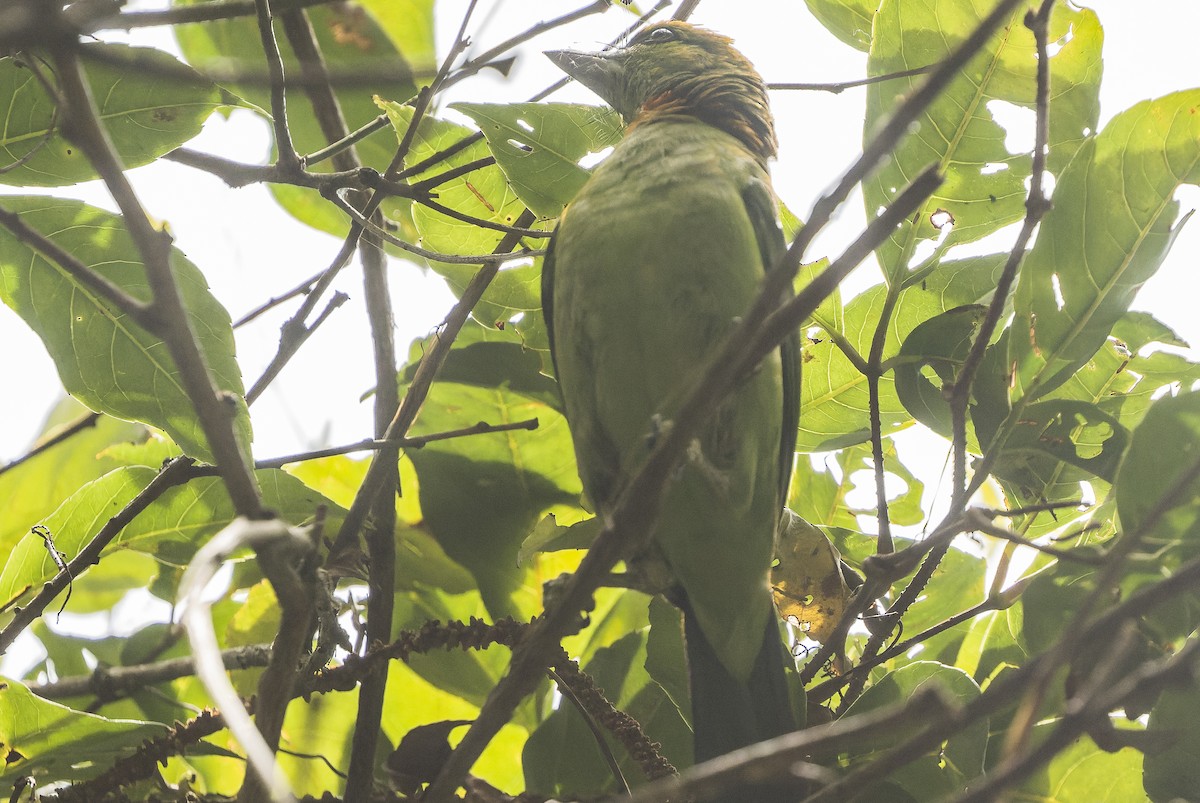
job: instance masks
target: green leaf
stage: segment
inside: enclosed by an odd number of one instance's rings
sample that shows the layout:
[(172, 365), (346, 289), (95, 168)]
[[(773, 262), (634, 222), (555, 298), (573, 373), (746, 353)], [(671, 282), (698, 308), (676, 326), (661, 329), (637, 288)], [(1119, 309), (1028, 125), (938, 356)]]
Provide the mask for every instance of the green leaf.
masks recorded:
[(1012, 608), (1005, 610), (990, 611), (972, 619), (960, 645), (955, 660), (955, 666), (971, 675), (981, 686), (1002, 665), (1023, 666), (1029, 656), (1018, 641), (1021, 624), (1020, 619), (1011, 615)]
[[(434, 587), (452, 594), (465, 592), (474, 588), (474, 580), (464, 568), (449, 558), (434, 538), (419, 524), (421, 516), (415, 493), (397, 497), (396, 552), (403, 558), (396, 561), (393, 589), (409, 590), (417, 586)], [(370, 460), (355, 460), (345, 456), (334, 456), (287, 466), (287, 473), (300, 479), (305, 485), (345, 508), (350, 508), (370, 465)], [(401, 489), (415, 487), (416, 477), (411, 462), (402, 457), (400, 461)], [(336, 509), (327, 514), (326, 533), (340, 526), (342, 511)]]
[[(234, 101), (206, 79), (163, 51), (120, 44), (86, 43), (80, 47), (86, 78), (98, 107), (98, 116), (125, 168), (145, 165), (194, 137), (213, 111)], [(98, 174), (77, 147), (63, 136), (53, 101), (41, 87), (22, 55), (0, 58), (0, 109), (5, 122), (0, 138), (0, 162), (17, 165), (11, 170), (0, 173), (0, 183), (22, 186), (64, 186), (95, 178)], [(167, 69), (173, 75), (169, 81), (159, 77)], [(53, 80), (54, 73), (41, 68)]]
[[(236, 517), (221, 480), (209, 476), (168, 490), (127, 525), (101, 555), (120, 549), (132, 549), (176, 565), (185, 565), (207, 538), (230, 523)], [(121, 467), (79, 489), (42, 522), (52, 533), (57, 548), (71, 558), (118, 512), (149, 484), (158, 471), (144, 466)], [(344, 511), (281, 470), (256, 471), (265, 506), (276, 511), (285, 520), (298, 524), (312, 518), (318, 506), (325, 505), (332, 520), (344, 515)], [(0, 574), (0, 600), (7, 600), (27, 586), (35, 588), (59, 572), (39, 537), (27, 533), (15, 548)]]
[(583, 157), (615, 145), (621, 138), (623, 127), (619, 116), (609, 108), (572, 104), (517, 103), (513, 104), (455, 103), (451, 107), (469, 116), (479, 125), (498, 164), (519, 197), (534, 213), (544, 218), (557, 217), (590, 176), (590, 171), (578, 164)]
[(367, 11), (415, 71), (429, 74), (420, 84), (425, 84), (437, 66), (434, 26), (434, 0), (359, 0), (358, 4)]
[[(405, 733), (414, 727), (436, 721), (455, 719), (474, 719), (479, 713), (478, 707), (427, 682), (402, 662), (393, 662), (389, 668), (381, 726), (383, 734), (392, 745), (398, 744)], [(519, 755), (527, 737), (527, 731), (521, 727), (510, 723), (505, 725), (495, 739), (490, 742), (482, 757), (472, 768), (472, 774), (485, 779), (500, 788), (510, 789), (522, 787), (522, 769), (515, 757)]]
[[(846, 355), (843, 345), (853, 349), (864, 359), (869, 354), (876, 327), (887, 305), (888, 287), (880, 283), (849, 300), (841, 314), (824, 316), (815, 322), (825, 333), (812, 334), (803, 344), (802, 410), (797, 451), (825, 451), (867, 441), (870, 423), (867, 380)], [(889, 360), (899, 353), (905, 338), (918, 326), (951, 308), (975, 301), (995, 285), (988, 286), (989, 277), (998, 269), (995, 256), (951, 262), (943, 275), (933, 271), (925, 280), (899, 290), (884, 337), (883, 358)], [(880, 409), (884, 435), (896, 430), (913, 420), (896, 394), (890, 371), (880, 379)], [(840, 328), (831, 328), (831, 322), (836, 320)]]
[[(902, 770), (889, 776), (894, 783), (919, 800), (929, 800), (963, 789), (967, 781), (980, 775), (984, 769), (988, 738), (988, 721), (983, 719), (958, 732), (939, 748), (909, 764)], [(845, 717), (903, 704), (926, 685), (936, 685), (963, 706), (979, 697), (979, 687), (967, 674), (955, 668), (929, 661), (917, 661), (888, 674), (867, 689), (846, 711)], [(910, 723), (895, 727), (888, 731), (868, 734), (852, 752), (851, 768), (864, 761), (869, 762), (876, 752), (901, 743), (923, 726), (919, 716)]]
[[(438, 380), (485, 388), (501, 388), (535, 400), (561, 411), (562, 399), (555, 380), (541, 372), (541, 357), (535, 352), (523, 346), (519, 335), (507, 327), (503, 330), (489, 329), (479, 326), (467, 325), (462, 329), (438, 374)], [(401, 375), (401, 381), (406, 383), (412, 380), (422, 354), (432, 346), (436, 335), (426, 339), (414, 341), (409, 350), (409, 362)]]
[[(57, 265), (18, 240), (5, 229), (0, 231), (0, 299), (19, 314), (43, 341), (68, 392), (93, 409), (121, 418), (147, 423), (165, 430), (189, 455), (208, 460), (212, 458), (198, 418), (163, 339), (148, 332)], [(9, 196), (0, 201), (5, 209), (19, 214), (24, 222), (137, 300), (148, 301), (151, 295), (140, 257), (120, 217), (73, 200), (28, 196)], [(178, 251), (171, 251), (171, 267), (189, 317), (190, 327), (204, 356), (214, 387), (229, 394), (235, 408), (232, 425), (247, 455), (252, 432), (228, 313), (210, 292), (203, 274)]]
[(1197, 541), (1196, 524), (1200, 517), (1194, 501), (1200, 490), (1200, 400), (1200, 393), (1184, 392), (1177, 396), (1160, 398), (1148, 411), (1141, 425), (1134, 431), (1131, 444), (1120, 467), (1116, 485), (1117, 506), (1124, 533), (1156, 538), (1161, 543), (1177, 543), (1181, 537), (1188, 537), (1188, 548), (1193, 551), (1200, 545)]
[[(826, 498), (823, 504), (834, 515), (813, 519), (823, 524), (857, 527), (857, 515), (875, 516), (874, 497), (874, 464), (870, 444), (858, 444), (841, 450), (836, 457), (842, 478), (835, 498)], [(891, 438), (883, 438), (883, 468), (886, 474), (902, 482), (905, 490), (888, 498), (890, 519), (895, 525), (916, 525), (924, 519), (921, 502), (924, 485), (901, 461)], [(869, 484), (871, 503), (869, 507), (857, 507), (846, 500), (849, 490)], [(799, 502), (797, 489), (792, 489), (791, 498)], [(872, 478), (864, 483), (866, 477)]]
[[(951, 617), (975, 606), (984, 598), (984, 586), (987, 570), (987, 561), (957, 549), (951, 549), (946, 554), (922, 595), (912, 606), (904, 618), (905, 632), (915, 634), (942, 623)], [(925, 641), (926, 649), (925, 658), (934, 653), (934, 646), (939, 643), (936, 639)], [(897, 543), (898, 550), (910, 542)], [(960, 631), (954, 638), (962, 637)]]
[[(903, 278), (921, 242), (940, 238), (940, 248), (973, 241), (1023, 217), (1031, 154), (1009, 152), (1005, 131), (996, 115), (1005, 105), (1032, 110), (1035, 98), (1036, 51), (1032, 35), (1020, 22), (1026, 9), (1021, 6), (917, 120), (913, 132), (894, 149), (878, 172), (864, 184), (864, 199), (869, 218), (875, 218), (924, 167), (937, 162), (946, 178), (935, 194), (877, 252), (889, 283)], [(1049, 36), (1055, 48), (1049, 62), (1053, 92), (1050, 107), (1049, 167), (1057, 173), (1097, 123), (1102, 31), (1094, 12), (1059, 4), (1052, 11)], [(992, 9), (992, 4), (954, 0), (882, 0), (875, 18), (867, 71), (873, 76), (937, 64), (946, 58)], [(922, 75), (870, 85), (864, 131), (869, 136), (904, 98), (926, 79)], [(938, 229), (935, 211), (947, 213), (951, 227)]]
[(518, 565), (527, 566), (538, 553), (574, 549), (588, 549), (602, 530), (602, 521), (594, 516), (577, 521), (569, 525), (559, 525), (555, 513), (550, 513), (540, 521), (528, 537), (523, 541), (518, 556)]
[(939, 434), (950, 438), (952, 428), (951, 411), (943, 390), (954, 383), (974, 340), (979, 327), (987, 313), (987, 308), (980, 305), (969, 305), (949, 310), (919, 325), (909, 334), (900, 350), (894, 371), (896, 392), (900, 400), (913, 417)]
[(1054, 209), (1041, 224), (1036, 243), (1025, 261), (1014, 296), (1014, 336), (1010, 341), (1010, 358), (1016, 365), (1014, 394), (1035, 398), (1063, 383), (1092, 357), (1128, 308), (1140, 286), (1160, 267), (1184, 221), (1176, 222), (1180, 204), (1173, 197), (1183, 183), (1200, 183), (1200, 90), (1192, 90), (1137, 104), (1119, 115), (1081, 149), (1057, 183), (1053, 197)]
[(0, 746), (5, 756), (5, 765), (0, 774), (0, 783), (10, 783), (19, 777), (30, 775), (51, 777), (55, 780), (81, 781), (101, 774), (117, 760), (126, 757), (146, 740), (166, 735), (167, 727), (157, 723), (127, 720), (115, 720), (92, 714), (80, 712), (36, 696), (28, 688), (13, 680), (0, 678)]
[[(287, 736), (288, 749), (279, 753), (278, 762), (286, 775), (292, 789), (316, 791), (343, 788), (344, 779), (336, 769), (349, 766), (354, 725), (358, 714), (358, 695), (346, 693), (327, 693), (312, 696), (304, 705), (289, 705), (282, 730)], [(312, 760), (311, 756), (322, 756), (322, 761)]]
[[(142, 426), (101, 415), (94, 424), (56, 446), (0, 474), (0, 499), (6, 499), (5, 514), (0, 520), (0, 565), (5, 563), (11, 550), (32, 526), (42, 521), (66, 498), (84, 484), (101, 476), (119, 465), (120, 461), (104, 449), (112, 444), (128, 440), (144, 440), (148, 431)], [(55, 405), (37, 439), (40, 443), (89, 411), (73, 399), (66, 397)]]
[(1185, 348), (1189, 345), (1179, 337), (1175, 331), (1147, 312), (1129, 311), (1113, 326), (1112, 335), (1125, 343), (1129, 350), (1135, 353), (1148, 344), (1159, 343)]
[(435, 442), (408, 453), (417, 470), (421, 508), (426, 526), (450, 557), (472, 573), (492, 614), (523, 616), (531, 612), (518, 609), (511, 595), (524, 581), (525, 571), (517, 566), (519, 548), (545, 510), (558, 503), (575, 503), (581, 492), (567, 423), (559, 413), (537, 400), (499, 388), (476, 387), (454, 383), (435, 383), (411, 435), (456, 429), (482, 421), (500, 423), (538, 418), (538, 430), (501, 432)]
[(906, 286), (919, 287), (921, 291), (934, 294), (940, 298), (940, 307), (945, 310), (977, 302), (991, 295), (996, 288), (1008, 257), (1008, 254), (990, 254), (982, 256), (940, 261), (922, 276), (915, 275), (906, 282)]
[(841, 41), (859, 50), (867, 51), (871, 43), (872, 21), (879, 4), (879, 0), (805, 0), (810, 12), (822, 25)]
[[(1111, 753), (1100, 749), (1090, 738), (1083, 736), (1058, 753), (1041, 769), (1029, 777), (1012, 796), (1014, 800), (1053, 803), (1140, 803), (1146, 800), (1139, 781), (1141, 775), (1142, 753), (1130, 746)], [(1036, 746), (1060, 723), (1055, 720), (1035, 725), (1031, 739)]]
[(1163, 738), (1164, 743), (1159, 749), (1148, 752), (1144, 760), (1144, 789), (1154, 803), (1194, 799), (1195, 791), (1200, 788), (1200, 731), (1195, 727), (1200, 715), (1200, 687), (1193, 681), (1183, 688), (1170, 688), (1163, 692), (1150, 714), (1146, 732)]
[(1057, 469), (1060, 461), (1084, 470), (1086, 474), (1112, 482), (1129, 441), (1129, 432), (1115, 419), (1091, 403), (1068, 400), (1049, 400), (1026, 406), (1021, 413), (1021, 418), (1004, 444), (1001, 456), (995, 467), (995, 473), (999, 476), (1023, 483), (1032, 488), (1040, 488), (1048, 484), (1047, 473)]
[(111, 611), (129, 591), (146, 588), (157, 575), (158, 565), (149, 555), (130, 551), (122, 551), (108, 556), (97, 565), (92, 567), (74, 582), (69, 607), (71, 613), (79, 614)]
[[(830, 450), (864, 442), (869, 438), (869, 395), (866, 377), (858, 370), (831, 336), (810, 335), (802, 345), (801, 415), (796, 449), (801, 452)], [(878, 318), (877, 305), (882, 303), (882, 296), (874, 288), (849, 300), (843, 315), (845, 340), (863, 356), (868, 352), (874, 323)], [(880, 380), (881, 416), (885, 435), (911, 420), (896, 396), (891, 377), (886, 375)]]
[(647, 638), (645, 668), (651, 679), (659, 685), (689, 723), (691, 719), (690, 682), (687, 667), (686, 649), (683, 637), (683, 622), (681, 612), (659, 595), (651, 599), (649, 606), (649, 618), (650, 630)]

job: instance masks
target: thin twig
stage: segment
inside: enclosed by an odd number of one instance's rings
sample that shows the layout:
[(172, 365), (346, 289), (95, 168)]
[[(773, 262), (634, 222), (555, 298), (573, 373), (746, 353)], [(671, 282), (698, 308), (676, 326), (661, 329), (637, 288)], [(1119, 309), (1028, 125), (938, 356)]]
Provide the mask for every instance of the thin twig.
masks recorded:
[[(431, 251), (412, 244), (390, 233), (348, 203), (337, 193), (330, 197), (337, 207), (347, 214), (357, 226), (369, 231), (382, 240), (413, 255), (432, 261), (450, 264), (478, 264), (482, 262), (502, 262), (520, 259), (528, 259), (544, 255), (545, 250), (533, 250), (507, 253), (498, 255), (487, 254), (463, 255)], [(523, 237), (523, 231), (529, 224), (525, 226), (514, 226), (508, 236)], [(537, 218), (530, 218), (530, 224)]]
[(445, 85), (449, 87), (480, 71), (511, 50), (532, 39), (546, 32), (592, 15), (607, 11), (611, 4), (606, 0), (594, 0), (589, 4), (555, 18), (536, 23), (512, 37), (468, 60), (446, 80)]
[[(89, 675), (69, 677), (29, 688), (38, 696), (52, 700), (62, 700), (85, 695), (92, 695), (104, 702), (115, 700), (146, 687), (193, 675), (195, 666), (190, 656), (149, 663), (115, 667), (99, 666)], [(267, 666), (271, 644), (259, 644), (221, 650), (221, 658), (227, 671)]]
[(927, 65), (927, 66), (842, 82), (805, 83), (787, 82), (767, 83), (767, 90), (788, 91), (794, 90), (803, 91), (821, 91), (838, 94), (848, 89), (880, 83), (892, 80), (926, 74), (933, 70), (937, 65)]
[(68, 440), (75, 435), (90, 427), (94, 427), (102, 414), (97, 412), (88, 412), (60, 429), (24, 454), (0, 467), (0, 475), (12, 470), (35, 457)]
[[(280, 162), (270, 165), (255, 165), (238, 162), (224, 157), (204, 153), (181, 147), (165, 154), (163, 158), (207, 172), (219, 178), (230, 188), (240, 188), (253, 183), (269, 183), (284, 184), (315, 189), (323, 193), (329, 193), (342, 188), (363, 189), (372, 178), (373, 171), (358, 168), (328, 173), (312, 173), (299, 168), (288, 168)], [(394, 195), (412, 197), (412, 193), (405, 187), (396, 186)]]
[(287, 120), (286, 92), (284, 83), (285, 69), (274, 32), (272, 11), (268, 0), (255, 0), (257, 26), (270, 80), (270, 101), (272, 117), (271, 121), (274, 134), (277, 153), (277, 161), (287, 169), (301, 168), (301, 162), (293, 144)]
[(488, 424), (483, 422), (467, 427), (420, 436), (405, 437), (392, 440), (381, 440), (369, 439), (352, 444), (256, 461), (256, 469), (278, 468), (289, 464), (364, 451), (379, 451), (387, 447), (408, 448), (420, 448), (428, 443), (477, 435), (519, 430), (533, 430), (538, 428), (538, 419), (531, 418), (525, 420), (500, 424)]
[(315, 321), (310, 326), (302, 323), (298, 326), (284, 329), (280, 341), (280, 345), (274, 356), (259, 378), (246, 393), (246, 403), (251, 406), (278, 375), (289, 360), (297, 353), (300, 348), (337, 308), (343, 305), (350, 297), (344, 293), (338, 291), (330, 300)]

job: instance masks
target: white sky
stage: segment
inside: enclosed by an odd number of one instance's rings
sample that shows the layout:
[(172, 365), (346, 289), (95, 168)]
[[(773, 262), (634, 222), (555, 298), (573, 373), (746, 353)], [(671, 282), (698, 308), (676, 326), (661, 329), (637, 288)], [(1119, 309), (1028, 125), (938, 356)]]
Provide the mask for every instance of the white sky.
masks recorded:
[[(135, 184), (151, 214), (169, 222), (178, 246), (204, 271), (214, 291), (235, 319), (268, 297), (289, 288), (323, 268), (337, 251), (338, 242), (298, 224), (277, 208), (262, 186), (233, 190), (200, 172), (166, 162), (132, 171)], [(358, 271), (345, 270), (337, 285), (353, 299), (333, 315), (253, 409), (257, 458), (357, 440), (370, 434), (370, 405), (358, 399), (372, 383), (371, 354)], [(1200, 85), (1195, 33), (1200, 27), (1200, 4), (1194, 0), (1092, 0), (1106, 32), (1101, 124), (1136, 101)], [(836, 81), (862, 77), (866, 56), (840, 43), (809, 17), (801, 2), (706, 0), (692, 20), (733, 36), (768, 81)], [(853, 160), (860, 144), (863, 90), (835, 94), (776, 92), (772, 100), (783, 148), (773, 172), (782, 199), (803, 218), (813, 201)], [(22, 454), (35, 436), (46, 413), (63, 391), (42, 344), (15, 314), (0, 305), (0, 376), (7, 377), (0, 428), (0, 461)], [(1179, 236), (1169, 260), (1141, 293), (1133, 307), (1153, 312), (1190, 342), (1200, 344), (1200, 317), (1194, 313), (1200, 265), (1200, 229), (1194, 222)], [(395, 260), (392, 277), (401, 354), (412, 337), (425, 333), (443, 317), (452, 300), (439, 281)], [(254, 163), (266, 159), (268, 139), (265, 123), (246, 112), (235, 112), (231, 121), (215, 116), (190, 147)], [(481, 48), (582, 2), (484, 1), (477, 19), (487, 24), (474, 38)], [(507, 84), (494, 80), (466, 81), (449, 100), (522, 100), (558, 76), (530, 50)], [(571, 46), (591, 48), (625, 26), (632, 17), (617, 8), (537, 39), (537, 50)], [(283, 313), (259, 321), (238, 333), (239, 353), (248, 387), (273, 354)], [(812, 254), (833, 252), (856, 233), (862, 217), (861, 201), (854, 201)], [(104, 189), (94, 184), (52, 191), (112, 208)], [(138, 31), (132, 41), (174, 49), (161, 31)], [(553, 99), (597, 102), (586, 90), (573, 85)], [(443, 47), (457, 26), (456, 15), (441, 18), (438, 34)], [(866, 266), (851, 281), (857, 289), (879, 281), (877, 272)], [(1181, 196), (1185, 210), (1200, 206), (1200, 191), (1187, 186)], [(129, 8), (157, 8), (162, 3), (133, 1)], [(458, 14), (466, 2), (438, 3)]]

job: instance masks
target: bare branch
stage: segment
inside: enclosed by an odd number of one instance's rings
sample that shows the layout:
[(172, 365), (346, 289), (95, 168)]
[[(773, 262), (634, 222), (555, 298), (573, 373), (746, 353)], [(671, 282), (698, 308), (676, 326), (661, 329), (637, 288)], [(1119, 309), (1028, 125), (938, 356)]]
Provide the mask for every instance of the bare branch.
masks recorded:
[(72, 43), (56, 49), (53, 54), (65, 103), (62, 109), (63, 133), (83, 151), (106, 185), (121, 211), (125, 225), (142, 259), (153, 300), (142, 320), (144, 327), (163, 338), (176, 365), (182, 385), (193, 405), (230, 497), (239, 513), (252, 517), (262, 516), (259, 491), (233, 427), (231, 408), (213, 383), (204, 357), (191, 326), (170, 262), (172, 248), (170, 235), (155, 225), (142, 207), (127, 178), (117, 155), (98, 119), (98, 113)]
[[(29, 688), (36, 694), (46, 699), (61, 700), (84, 695), (93, 695), (103, 702), (119, 699), (145, 687), (193, 675), (194, 665), (191, 656), (144, 664), (113, 667), (99, 666), (89, 675), (69, 677)], [(220, 654), (225, 670), (233, 670), (261, 667), (268, 665), (271, 647), (270, 643), (223, 649)]]

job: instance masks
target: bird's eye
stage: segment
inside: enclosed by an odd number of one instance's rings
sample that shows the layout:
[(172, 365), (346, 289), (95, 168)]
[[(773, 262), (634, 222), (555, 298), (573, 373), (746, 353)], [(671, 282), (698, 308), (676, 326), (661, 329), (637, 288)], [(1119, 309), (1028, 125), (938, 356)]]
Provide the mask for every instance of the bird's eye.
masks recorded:
[(672, 41), (678, 38), (678, 34), (672, 28), (662, 27), (651, 31), (646, 37), (644, 41), (648, 43), (660, 43)]

